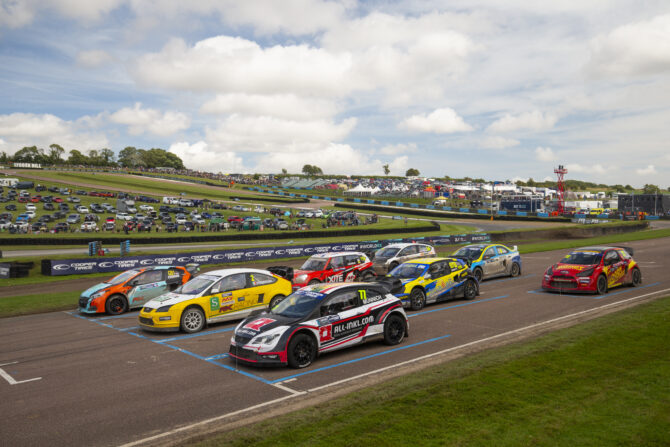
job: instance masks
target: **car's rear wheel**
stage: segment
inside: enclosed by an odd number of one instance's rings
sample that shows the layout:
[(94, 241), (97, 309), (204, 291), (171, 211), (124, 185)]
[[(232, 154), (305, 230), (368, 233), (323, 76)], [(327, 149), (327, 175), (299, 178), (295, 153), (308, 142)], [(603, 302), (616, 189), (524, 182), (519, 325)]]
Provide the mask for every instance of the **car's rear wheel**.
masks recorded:
[(269, 309), (271, 309), (275, 307), (278, 304), (285, 299), (285, 296), (281, 294), (277, 294), (279, 295), (275, 295), (271, 300), (269, 305)]
[(312, 285), (319, 284), (320, 282), (319, 280), (313, 279), (314, 280), (309, 281), (308, 285)]
[(639, 286), (641, 284), (642, 280), (641, 272), (638, 268), (634, 268), (632, 272), (632, 276), (631, 285), (633, 287)]
[(400, 316), (396, 314), (391, 314), (387, 319), (384, 325), (384, 343), (388, 345), (395, 345), (401, 342), (405, 335), (405, 325), (403, 320)]
[(316, 343), (313, 337), (303, 333), (301, 333), (294, 336), (289, 343), (287, 355), (288, 365), (293, 368), (304, 368), (310, 365), (313, 361), (316, 355)]
[(375, 276), (372, 272), (368, 271), (365, 271), (361, 276), (362, 281), (372, 281), (375, 277)]
[(515, 262), (512, 266), (511, 268), (510, 275), (511, 277), (515, 277), (520, 275), (520, 268), (519, 264)]
[(106, 312), (111, 315), (118, 315), (123, 313), (128, 310), (128, 304), (124, 296), (119, 294), (116, 294), (111, 296), (106, 300), (105, 307)]
[(202, 310), (196, 307), (190, 307), (183, 311), (181, 316), (180, 323), (181, 328), (184, 332), (191, 333), (199, 332), (204, 328), (205, 324), (205, 318), (204, 314)]
[(425, 305), (426, 298), (423, 290), (416, 288), (410, 294), (410, 304), (412, 310), (421, 310)]
[(596, 293), (599, 294), (603, 294), (607, 293), (608, 288), (607, 283), (607, 279), (605, 275), (600, 275), (597, 280), (596, 287)]
[(470, 300), (474, 299), (477, 295), (477, 285), (474, 280), (470, 279), (468, 280), (467, 280), (464, 286), (464, 298), (468, 300)]
[(483, 276), (483, 272), (481, 268), (478, 267), (474, 269), (473, 274), (478, 283), (482, 281)]

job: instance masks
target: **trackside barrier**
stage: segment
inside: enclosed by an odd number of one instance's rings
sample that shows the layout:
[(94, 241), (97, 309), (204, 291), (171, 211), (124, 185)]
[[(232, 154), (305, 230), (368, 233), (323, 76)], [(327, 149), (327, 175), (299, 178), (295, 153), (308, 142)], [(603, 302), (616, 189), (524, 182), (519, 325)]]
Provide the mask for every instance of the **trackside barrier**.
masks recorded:
[(549, 214), (545, 212), (539, 212), (538, 211), (537, 216), (540, 217), (544, 218), (549, 217)]
[(484, 209), (479, 209), (476, 211), (480, 214), (488, 214), (488, 210)]
[(444, 245), (490, 241), (490, 236), (486, 234), (463, 234), (457, 235), (418, 237), (357, 242), (349, 242), (271, 247), (259, 247), (243, 249), (234, 249), (169, 255), (163, 254), (128, 257), (109, 257), (97, 259), (92, 259), (42, 260), (42, 274), (52, 276), (60, 276), (76, 274), (103, 273), (121, 271), (141, 267), (159, 265), (185, 265), (190, 263), (207, 264), (219, 264), (309, 256), (314, 254), (335, 251), (372, 251), (392, 243), (401, 242), (423, 242), (435, 245)]

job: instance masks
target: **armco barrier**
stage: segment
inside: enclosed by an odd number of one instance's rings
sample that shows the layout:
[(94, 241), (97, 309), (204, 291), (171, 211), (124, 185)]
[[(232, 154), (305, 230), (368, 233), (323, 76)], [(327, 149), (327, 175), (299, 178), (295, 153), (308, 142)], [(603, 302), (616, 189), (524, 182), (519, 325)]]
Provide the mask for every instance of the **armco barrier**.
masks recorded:
[(313, 254), (334, 251), (372, 251), (394, 242), (410, 242), (417, 241), (438, 245), (478, 242), (487, 242), (491, 237), (487, 234), (464, 234), (460, 235), (435, 236), (412, 238), (393, 239), (377, 241), (351, 242), (289, 246), (236, 249), (168, 255), (164, 254), (123, 257), (84, 258), (63, 260), (42, 260), (42, 275), (59, 276), (78, 274), (117, 272), (134, 268), (157, 265), (185, 265), (190, 263), (207, 264), (221, 264), (238, 262), (309, 256)]

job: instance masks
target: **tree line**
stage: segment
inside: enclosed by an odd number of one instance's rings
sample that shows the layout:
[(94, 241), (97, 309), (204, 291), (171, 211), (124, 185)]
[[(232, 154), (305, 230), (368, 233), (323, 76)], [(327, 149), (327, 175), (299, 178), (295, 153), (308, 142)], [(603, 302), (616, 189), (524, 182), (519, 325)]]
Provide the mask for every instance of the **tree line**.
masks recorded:
[(48, 151), (36, 146), (24, 147), (13, 155), (8, 155), (4, 152), (0, 153), (0, 163), (18, 162), (25, 163), (38, 163), (46, 165), (81, 165), (105, 167), (150, 168), (165, 167), (177, 169), (185, 169), (183, 162), (177, 155), (160, 148), (140, 149), (130, 146), (125, 148), (119, 152), (118, 157), (111, 149), (105, 148), (98, 150), (90, 150), (85, 154), (76, 149), (70, 150), (68, 157), (64, 157), (66, 150), (58, 144), (50, 144)]

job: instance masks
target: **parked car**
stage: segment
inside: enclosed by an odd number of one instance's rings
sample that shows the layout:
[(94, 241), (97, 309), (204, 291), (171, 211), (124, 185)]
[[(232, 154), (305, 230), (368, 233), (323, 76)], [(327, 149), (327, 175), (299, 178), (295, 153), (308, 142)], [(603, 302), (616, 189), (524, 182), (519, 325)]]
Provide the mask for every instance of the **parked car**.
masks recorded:
[(80, 229), (82, 231), (95, 231), (97, 228), (97, 226), (95, 222), (91, 221), (86, 221), (81, 224)]
[(122, 212), (118, 212), (115, 217), (119, 220), (130, 221), (132, 218), (132, 216), (127, 213)]
[(79, 214), (71, 214), (67, 217), (66, 222), (69, 224), (76, 224), (80, 222), (81, 220), (81, 215)]

